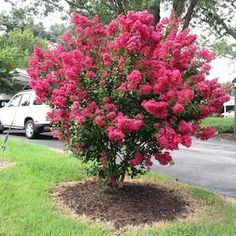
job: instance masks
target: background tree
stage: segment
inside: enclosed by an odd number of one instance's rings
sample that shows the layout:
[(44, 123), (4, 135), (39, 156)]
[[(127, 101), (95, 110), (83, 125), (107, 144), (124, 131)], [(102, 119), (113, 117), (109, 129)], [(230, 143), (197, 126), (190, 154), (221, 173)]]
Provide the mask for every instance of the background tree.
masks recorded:
[(26, 68), (28, 64), (29, 57), (33, 54), (33, 46), (36, 44), (45, 49), (48, 45), (47, 42), (43, 39), (39, 37), (35, 37), (32, 32), (28, 31), (23, 31), (14, 30), (4, 34), (0, 38), (0, 92), (12, 92), (16, 88), (17, 82), (12, 79), (9, 72), (17, 67), (20, 68)]
[(0, 15), (0, 31), (9, 32), (15, 29), (22, 30), (22, 31), (28, 29), (32, 27), (33, 23), (33, 17), (29, 14), (27, 14), (28, 9), (26, 7), (25, 9), (19, 8), (14, 8), (8, 13), (5, 11), (3, 11)]
[(235, 0), (207, 0), (209, 1), (201, 0), (89, 0), (91, 1), (83, 0), (66, 0), (68, 1), (60, 0), (33, 0), (29, 7), (26, 0), (14, 1), (16, 0), (5, 0), (6, 2), (10, 2), (14, 8), (25, 3), (27, 15), (47, 15), (54, 11), (60, 11), (64, 17), (68, 17), (73, 11), (76, 11), (83, 15), (91, 17), (99, 15), (102, 22), (106, 24), (112, 19), (119, 14), (124, 14), (131, 10), (139, 11), (145, 9), (149, 10), (154, 16), (154, 24), (160, 21), (160, 16), (163, 16), (167, 12), (171, 13), (175, 12), (176, 17), (182, 16), (183, 20), (182, 29), (189, 27), (194, 27), (201, 28), (203, 38), (207, 38), (201, 42), (204, 43), (209, 47), (217, 50), (215, 51), (221, 55), (230, 55), (230, 57), (235, 58), (235, 48), (228, 41), (228, 36), (232, 40), (236, 40), (236, 28), (235, 24), (236, 20), (236, 16), (234, 13), (236, 10)]
[(47, 41), (48, 39), (49, 43), (54, 44), (58, 44), (60, 41), (61, 37), (66, 30), (67, 30), (68, 26), (67, 24), (58, 23), (54, 23), (56, 24), (51, 25), (49, 29), (46, 33), (47, 33)]
[(0, 15), (0, 29), (3, 33), (7, 33), (13, 31), (13, 30), (24, 31), (32, 31), (33, 35), (39, 37), (43, 38), (52, 43), (55, 43), (57, 37), (58, 37), (63, 33), (65, 29), (65, 25), (56, 23), (56, 24), (51, 26), (48, 30), (46, 29), (42, 22), (35, 23), (34, 17), (27, 11), (29, 10), (26, 6), (25, 8), (21, 8), (17, 9), (13, 8), (10, 12), (2, 12)]

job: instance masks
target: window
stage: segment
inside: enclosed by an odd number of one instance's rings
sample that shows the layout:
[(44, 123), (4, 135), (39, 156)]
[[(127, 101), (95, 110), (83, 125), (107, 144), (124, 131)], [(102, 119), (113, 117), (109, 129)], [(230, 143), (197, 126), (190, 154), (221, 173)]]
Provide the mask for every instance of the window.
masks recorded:
[(21, 102), (21, 106), (28, 106), (30, 102), (30, 93), (26, 93), (24, 94), (23, 94)]
[(34, 100), (33, 103), (33, 105), (42, 105), (42, 103), (36, 100)]
[(18, 107), (22, 96), (22, 94), (19, 94), (14, 97), (13, 98), (10, 102), (8, 106), (9, 107)]

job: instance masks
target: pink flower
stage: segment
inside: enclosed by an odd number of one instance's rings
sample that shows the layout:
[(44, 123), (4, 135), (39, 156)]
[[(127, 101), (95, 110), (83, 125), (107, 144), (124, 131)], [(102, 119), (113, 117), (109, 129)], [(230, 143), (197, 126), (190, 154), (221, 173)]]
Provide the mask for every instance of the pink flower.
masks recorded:
[(107, 83), (106, 82), (105, 80), (101, 80), (100, 82), (99, 80), (99, 85), (102, 86), (103, 86)]
[(67, 44), (71, 47), (75, 46), (75, 41), (73, 40), (71, 32), (67, 31), (61, 36), (62, 43), (63, 42)]
[(146, 111), (152, 115), (157, 118), (166, 118), (166, 117), (168, 113), (167, 108), (167, 103), (165, 102), (157, 102), (153, 100), (149, 100), (147, 101), (143, 101), (141, 105), (145, 108)]
[(95, 119), (97, 125), (102, 127), (106, 125), (106, 123), (104, 119), (104, 116), (97, 116)]
[(158, 160), (161, 165), (166, 165), (172, 162), (173, 160), (169, 153), (170, 152), (165, 152), (163, 153), (159, 153), (155, 155), (155, 159)]
[(95, 112), (96, 115), (98, 115), (102, 113), (102, 110), (100, 109), (96, 109)]
[(132, 160), (130, 160), (130, 164), (134, 166), (140, 165), (143, 159), (142, 155), (140, 153), (136, 153), (138, 154), (135, 154)]
[(150, 93), (152, 89), (152, 86), (149, 84), (143, 84), (145, 85), (140, 85), (139, 88), (139, 90), (142, 95), (146, 95)]
[(125, 66), (125, 59), (124, 58), (120, 58), (118, 63), (119, 65), (120, 72), (121, 71), (123, 71)]
[(125, 92), (128, 91), (128, 90), (125, 83), (122, 82), (121, 85), (116, 89), (121, 92)]
[(133, 70), (127, 77), (128, 85), (128, 89), (130, 90), (136, 88), (138, 84), (139, 84), (142, 79), (142, 76), (139, 70)]
[(108, 103), (104, 106), (107, 111), (115, 110), (116, 108), (115, 104), (111, 103)]
[(176, 103), (172, 109), (174, 113), (183, 113), (185, 109), (184, 109), (183, 105), (178, 103), (177, 105)]
[(136, 34), (130, 37), (127, 43), (127, 50), (132, 53), (138, 53), (140, 50), (142, 45), (141, 42), (141, 35), (137, 33)]
[(41, 58), (43, 56), (43, 52), (42, 52), (41, 48), (37, 47), (39, 46), (34, 46), (34, 54), (39, 58)]
[(107, 103), (111, 100), (107, 97), (103, 97), (102, 100), (104, 103)]
[(186, 135), (185, 134), (182, 138), (182, 140), (181, 144), (189, 148), (192, 144), (192, 140), (190, 136)]
[(117, 119), (117, 126), (121, 131), (125, 133), (129, 133), (132, 132), (137, 131), (144, 125), (143, 121), (139, 120), (131, 119), (124, 117), (122, 117)]
[(102, 77), (107, 78), (108, 77), (108, 73), (104, 70), (102, 70), (101, 73)]
[(155, 84), (153, 89), (154, 93), (157, 93), (158, 94), (163, 92), (169, 88), (169, 81), (167, 77), (165, 75), (164, 77), (160, 77), (158, 80)]
[(186, 122), (187, 121), (181, 121), (179, 124), (178, 131), (183, 134), (187, 134), (187, 135), (191, 136), (193, 132), (193, 128), (191, 124)]
[(186, 88), (185, 90), (179, 91), (177, 92), (178, 96), (178, 103), (179, 103), (183, 104), (188, 102), (192, 100), (194, 98), (194, 94), (192, 90)]
[(84, 148), (82, 144), (80, 143), (76, 143), (76, 145), (75, 145), (77, 149), (79, 149), (81, 152), (84, 151)]
[(202, 127), (200, 131), (199, 137), (201, 138), (199, 139), (206, 140), (214, 136), (215, 132), (215, 129), (214, 128), (206, 127)]
[(204, 48), (202, 49), (198, 52), (198, 56), (201, 58), (202, 58), (207, 61), (209, 62), (213, 60), (214, 58), (215, 60), (215, 53), (209, 51), (208, 49)]
[(172, 82), (177, 83), (181, 83), (182, 81), (182, 76), (179, 70), (174, 70), (171, 75), (170, 80)]
[(118, 22), (115, 20), (111, 21), (111, 22), (107, 27), (106, 31), (109, 36), (111, 36), (115, 34), (118, 29)]
[(204, 73), (209, 74), (209, 72), (211, 68), (212, 67), (208, 64), (205, 64), (201, 67)]
[(206, 98), (211, 95), (212, 92), (211, 91), (210, 87), (204, 82), (200, 83), (198, 83), (197, 86), (197, 88), (199, 92), (202, 97), (202, 98)]
[(143, 120), (144, 118), (144, 116), (143, 115), (139, 113), (139, 114), (136, 115), (136, 119)]
[(110, 66), (111, 64), (111, 59), (109, 54), (107, 53), (105, 53), (101, 56), (103, 57), (103, 61), (105, 66)]
[(124, 133), (119, 130), (119, 129), (113, 127), (111, 128), (106, 129), (108, 130), (108, 136), (110, 140), (114, 140), (118, 141), (124, 139), (125, 137)]
[(182, 140), (181, 136), (176, 133), (174, 129), (170, 128), (167, 124), (165, 127), (160, 129), (156, 136), (158, 141), (159, 141), (161, 148), (162, 149), (171, 150), (175, 150), (179, 149), (179, 145), (182, 141)]
[(146, 169), (150, 169), (152, 167), (153, 163), (150, 159), (145, 161), (145, 166), (148, 168)]
[(95, 73), (92, 71), (88, 71), (86, 75), (87, 77), (91, 79), (95, 77)]
[(109, 112), (107, 115), (107, 117), (111, 120), (112, 120), (116, 117), (116, 113), (114, 112)]

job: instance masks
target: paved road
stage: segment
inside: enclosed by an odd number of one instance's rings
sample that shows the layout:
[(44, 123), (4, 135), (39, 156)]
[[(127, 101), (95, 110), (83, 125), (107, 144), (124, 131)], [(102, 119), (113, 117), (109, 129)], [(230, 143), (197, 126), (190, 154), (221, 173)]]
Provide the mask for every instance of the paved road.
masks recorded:
[(173, 154), (175, 165), (171, 166), (166, 166), (154, 165), (153, 170), (176, 178), (183, 182), (189, 183), (203, 187), (215, 192), (229, 196), (236, 197), (236, 142), (223, 140), (212, 139), (204, 142), (198, 140), (194, 140), (192, 147), (188, 149), (186, 148), (182, 148), (179, 150), (174, 152)]
[[(231, 141), (211, 139), (211, 140), (204, 142), (195, 139), (192, 147), (188, 149), (183, 147), (179, 150), (172, 153), (176, 164), (172, 166), (160, 166), (158, 163), (153, 166), (152, 170), (174, 177), (183, 182), (194, 184), (225, 195), (236, 197), (236, 142)], [(24, 136), (23, 132), (17, 131), (18, 132), (13, 132), (11, 137), (28, 141), (32, 143), (45, 145), (56, 149), (63, 150), (64, 148), (63, 144), (46, 133), (39, 136), (39, 139), (33, 140), (27, 140)], [(0, 137), (4, 137), (1, 134)]]
[[(12, 138), (22, 140), (35, 144), (39, 144), (47, 146), (51, 148), (60, 150), (61, 151), (65, 150), (65, 148), (63, 144), (59, 141), (56, 139), (52, 137), (50, 133), (43, 133), (38, 136), (37, 139), (29, 139), (25, 138), (25, 136), (24, 132), (19, 130), (15, 131), (16, 130), (12, 131), (11, 130), (9, 138)], [(0, 136), (2, 138), (4, 138), (6, 134), (6, 130), (3, 135), (2, 133)]]

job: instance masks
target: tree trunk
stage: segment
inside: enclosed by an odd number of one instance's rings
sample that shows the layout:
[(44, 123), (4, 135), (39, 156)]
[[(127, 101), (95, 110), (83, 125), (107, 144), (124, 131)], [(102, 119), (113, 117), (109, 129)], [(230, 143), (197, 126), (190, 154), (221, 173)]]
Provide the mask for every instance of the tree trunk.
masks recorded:
[(154, 18), (154, 27), (160, 20), (160, 0), (159, 2), (153, 5), (149, 8), (149, 11), (153, 14)]
[(174, 17), (176, 18), (180, 17), (183, 13), (185, 9), (185, 6), (186, 0), (173, 0), (173, 4), (171, 5), (173, 5), (172, 16), (176, 16)]
[(188, 8), (187, 12), (184, 18), (183, 26), (183, 30), (188, 27), (192, 18), (192, 15), (196, 6), (198, 2), (198, 0), (191, 0), (190, 3), (189, 7)]

